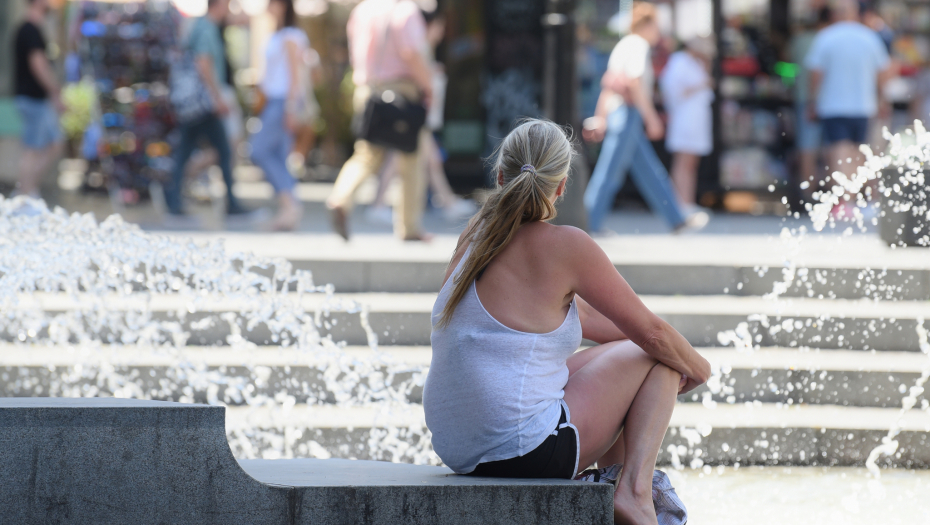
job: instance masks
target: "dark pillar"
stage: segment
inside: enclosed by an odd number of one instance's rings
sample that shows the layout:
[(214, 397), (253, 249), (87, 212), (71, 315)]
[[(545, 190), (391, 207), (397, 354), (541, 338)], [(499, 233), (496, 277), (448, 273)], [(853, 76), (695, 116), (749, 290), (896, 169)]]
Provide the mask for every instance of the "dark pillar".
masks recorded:
[[(542, 25), (544, 33), (543, 104), (543, 112), (546, 117), (559, 124), (571, 127), (575, 132), (575, 136), (580, 139), (581, 124), (578, 117), (577, 106), (576, 49), (577, 45), (575, 31), (574, 13), (576, 0), (545, 0), (545, 13), (542, 18)], [(558, 207), (559, 214), (554, 223), (575, 226), (583, 229), (587, 229), (587, 218), (583, 205), (582, 199), (588, 178), (588, 166), (580, 154), (573, 165), (568, 187), (564, 198)]]

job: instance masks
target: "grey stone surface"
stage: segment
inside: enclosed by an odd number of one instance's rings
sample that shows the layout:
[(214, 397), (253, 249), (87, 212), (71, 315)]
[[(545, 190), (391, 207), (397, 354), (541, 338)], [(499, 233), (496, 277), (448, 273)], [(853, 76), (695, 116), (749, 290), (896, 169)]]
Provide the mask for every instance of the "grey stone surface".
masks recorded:
[[(846, 349), (919, 351), (914, 313), (896, 318), (889, 314), (864, 312), (858, 317), (837, 315), (830, 317), (833, 307), (825, 303), (822, 314), (772, 315), (766, 320), (771, 324), (779, 324), (788, 319), (802, 323), (801, 327), (790, 332), (783, 330), (773, 335), (759, 320), (749, 321), (750, 332), (761, 337), (755, 342), (762, 346), (802, 346), (824, 349)], [(672, 298), (678, 305), (653, 307), (653, 311), (672, 325), (693, 345), (704, 347), (719, 345), (717, 336), (720, 331), (732, 330), (748, 318), (760, 304), (738, 304), (744, 311), (733, 311), (732, 307), (721, 309), (712, 302), (704, 306), (703, 301), (714, 298)], [(369, 316), (370, 325), (378, 337), (379, 343), (386, 345), (429, 345), (431, 332), (430, 311), (423, 305), (432, 306), (432, 297), (418, 296), (415, 300), (397, 299), (398, 308), (385, 311), (373, 308)], [(225, 322), (213, 322), (206, 326), (197, 323), (209, 318), (216, 319), (216, 312), (198, 312), (186, 315), (179, 323), (190, 336), (187, 343), (191, 345), (225, 345), (231, 330)], [(367, 345), (368, 337), (361, 325), (357, 314), (334, 312), (323, 319), (330, 324), (321, 328), (321, 336), (331, 335), (335, 341), (343, 341), (350, 345)], [(235, 313), (245, 339), (258, 345), (279, 345), (263, 323), (248, 331), (246, 317)], [(116, 336), (105, 328), (91, 329), (87, 330), (101, 340), (107, 341)], [(174, 312), (154, 311), (151, 317), (162, 320), (178, 321)], [(16, 342), (18, 333), (0, 328), (0, 340)], [(38, 331), (37, 338), (46, 337), (47, 328)], [(121, 314), (115, 314), (110, 319), (116, 322)], [(913, 302), (920, 308), (925, 308), (925, 303)], [(676, 310), (679, 306), (686, 309), (683, 313)], [(743, 302), (744, 298), (731, 298)]]
[[(713, 401), (724, 402), (731, 394), (735, 402), (759, 401), (764, 403), (823, 404), (869, 407), (900, 407), (902, 396), (900, 385), (913, 385), (920, 376), (919, 372), (885, 371), (850, 371), (790, 369), (787, 362), (784, 367), (738, 368), (722, 374), (721, 382), (733, 388), (712, 396)], [(57, 385), (73, 388), (98, 388), (98, 395), (114, 395), (119, 383), (109, 384), (105, 374), (98, 374), (91, 365), (81, 365), (81, 380), (74, 381), (75, 367), (58, 366), (51, 370), (45, 366), (0, 366), (0, 396), (64, 395), (61, 390), (51, 390)], [(328, 389), (321, 369), (300, 365), (270, 366), (268, 379), (254, 389), (253, 394), (272, 397), (280, 391), (292, 396), (298, 404), (335, 403), (335, 394)], [(207, 391), (202, 383), (196, 382), (164, 366), (114, 366), (113, 371), (125, 377), (133, 377), (139, 389), (163, 400), (178, 401), (188, 386), (192, 388), (193, 402), (208, 403)], [(422, 386), (404, 384), (411, 379), (412, 372), (391, 374), (388, 383), (392, 388), (404, 388), (406, 402), (417, 404), (422, 403)], [(209, 366), (210, 371), (224, 370), (224, 376), (234, 381), (238, 378), (250, 381), (252, 373), (248, 366)], [(683, 402), (700, 402), (708, 389), (705, 385), (678, 398)], [(228, 405), (245, 405), (245, 400), (219, 396)], [(356, 395), (365, 390), (357, 386), (350, 391)], [(927, 396), (923, 393), (918, 399), (918, 406)], [(166, 390), (164, 381), (174, 386)], [(378, 401), (373, 395), (369, 401)]]
[(413, 524), (556, 523), (612, 523), (611, 490), (610, 486), (568, 481), (498, 480), (460, 477), (443, 468), (331, 460), (245, 461), (246, 471), (233, 459), (224, 432), (224, 407), (120, 399), (0, 398), (0, 522), (14, 524), (76, 523), (81, 524), (171, 523), (264, 524), (409, 523)]
[(446, 468), (377, 462), (338, 460), (296, 459), (292, 460), (245, 460), (240, 462), (244, 470), (256, 479), (272, 485), (296, 487), (300, 496), (296, 512), (297, 523), (317, 524), (368, 523), (459, 523), (491, 524), (496, 523), (612, 523), (611, 486), (588, 484), (564, 480), (528, 480), (477, 478), (456, 475)]
[[(647, 295), (721, 295), (750, 296), (771, 293), (774, 284), (784, 279), (781, 267), (691, 264), (646, 264), (620, 263), (615, 266), (637, 293)], [(918, 269), (848, 268), (814, 268), (801, 268), (806, 276), (796, 278), (781, 296), (788, 297), (817, 297), (842, 299), (923, 300), (930, 299), (930, 271)], [(291, 262), (295, 268), (312, 271), (316, 284), (331, 283), (341, 293), (383, 292), (400, 293), (435, 293), (439, 291), (446, 268), (447, 261), (416, 261), (372, 260), (364, 261), (296, 260)], [(272, 270), (266, 269), (258, 272), (269, 275)]]

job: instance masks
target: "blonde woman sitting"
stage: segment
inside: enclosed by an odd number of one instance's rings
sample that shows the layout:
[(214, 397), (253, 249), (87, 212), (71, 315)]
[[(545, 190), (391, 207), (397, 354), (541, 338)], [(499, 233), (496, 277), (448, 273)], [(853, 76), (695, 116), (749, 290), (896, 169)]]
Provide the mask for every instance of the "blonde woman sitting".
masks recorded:
[[(529, 119), (509, 134), (498, 147), (495, 167), (499, 187), (462, 234), (432, 313), (432, 361), (424, 391), (425, 414), (435, 452), (455, 473), (485, 476), (539, 478), (570, 478), (589, 465), (624, 464), (614, 499), (615, 519), (620, 523), (657, 524), (651, 493), (654, 465), (678, 395), (704, 383), (710, 375), (710, 366), (675, 329), (646, 308), (598, 245), (582, 230), (547, 223), (556, 215), (555, 201), (563, 195), (574, 150), (563, 130), (551, 122)], [(577, 352), (583, 338), (600, 344)]]

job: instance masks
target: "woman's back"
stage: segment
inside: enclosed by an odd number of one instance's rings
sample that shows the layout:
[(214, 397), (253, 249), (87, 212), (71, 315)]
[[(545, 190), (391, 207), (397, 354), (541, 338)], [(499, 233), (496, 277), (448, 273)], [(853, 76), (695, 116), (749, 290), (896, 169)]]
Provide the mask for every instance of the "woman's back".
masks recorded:
[(559, 292), (557, 257), (541, 257), (543, 247), (558, 233), (555, 227), (541, 222), (523, 225), (510, 243), (469, 287), (447, 325), (439, 326), (439, 319), (450, 297), (453, 284), (472, 248), (466, 247), (442, 289), (433, 310), (433, 357), (424, 393), (424, 404), (427, 424), (433, 434), (433, 446), (445, 463), (458, 472), (469, 472), (479, 463), (521, 456), (534, 449), (547, 437), (560, 416), (563, 390), (569, 376), (566, 361), (577, 349), (581, 341), (581, 325), (572, 296)]
[(573, 298), (569, 284), (565, 278), (559, 250), (562, 227), (536, 222), (521, 226), (511, 242), (494, 259), (484, 271), (476, 284), (477, 291), (483, 305), (493, 317), (507, 327), (524, 332), (543, 333), (552, 331), (562, 323)]

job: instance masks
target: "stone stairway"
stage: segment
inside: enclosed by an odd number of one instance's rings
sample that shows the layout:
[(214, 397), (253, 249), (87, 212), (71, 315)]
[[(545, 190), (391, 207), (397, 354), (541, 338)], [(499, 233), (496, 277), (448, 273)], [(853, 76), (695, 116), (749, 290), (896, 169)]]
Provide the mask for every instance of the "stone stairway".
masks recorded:
[[(900, 417), (902, 399), (930, 366), (930, 357), (921, 352), (917, 325), (930, 316), (930, 257), (916, 250), (890, 250), (871, 237), (850, 237), (839, 244), (834, 237), (808, 238), (794, 247), (793, 258), (786, 265), (778, 239), (728, 236), (652, 237), (611, 238), (601, 242), (617, 267), (651, 309), (671, 323), (722, 372), (709, 384), (680, 398), (659, 460), (690, 465), (861, 465), (892, 426), (900, 426), (898, 451), (878, 464), (912, 468), (930, 468), (930, 412), (926, 394), (918, 394), (915, 409)], [(378, 352), (368, 347), (369, 337), (358, 314), (335, 311), (323, 316), (321, 335), (345, 342), (343, 374), (373, 370), (383, 385), (361, 380), (350, 389), (358, 406), (336, 406), (340, 392), (330, 392), (324, 367), (333, 364), (331, 355), (318, 362), (292, 348), (278, 345), (261, 325), (248, 330), (236, 300), (198, 302), (196, 314), (179, 315), (187, 306), (181, 298), (156, 296), (147, 305), (155, 318), (178, 321), (188, 336), (182, 356), (200, 367), (197, 374), (180, 375), (165, 368), (178, 357), (143, 345), (103, 346), (91, 352), (14, 343), (21, 334), (0, 328), (0, 336), (10, 343), (0, 349), (0, 394), (7, 396), (62, 395), (47, 388), (82, 364), (87, 374), (68, 385), (103, 396), (128, 392), (126, 382), (103, 382), (93, 360), (127, 380), (133, 392), (159, 399), (227, 402), (227, 431), (254, 440), (255, 429), (304, 428), (299, 437), (290, 437), (290, 451), (296, 455), (372, 458), (369, 441), (380, 436), (370, 429), (384, 427), (393, 440), (423, 441), (421, 373), (429, 363), (430, 312), (455, 240), (444, 236), (427, 246), (404, 244), (377, 236), (357, 238), (347, 245), (328, 236), (283, 236), (233, 235), (226, 242), (226, 249), (285, 259), (295, 268), (313, 271), (315, 284), (333, 283), (337, 298), (366, 306), (371, 330), (378, 336)], [(261, 377), (249, 395), (289, 395), (294, 405), (288, 411), (257, 410), (241, 398), (224, 397), (225, 385), (211, 390), (202, 384), (212, 370), (222, 374), (227, 384), (248, 380), (258, 369)], [(47, 312), (75, 312), (83, 308), (62, 294), (42, 292), (19, 304), (25, 310), (38, 307)], [(133, 301), (116, 298), (107, 302), (114, 323), (132, 324)], [(230, 350), (225, 343), (235, 331), (256, 346), (250, 350)], [(308, 295), (300, 300), (308, 313), (326, 308), (323, 295)], [(717, 335), (729, 332), (730, 340), (751, 341), (757, 349), (737, 349)], [(779, 298), (766, 297), (786, 275), (794, 277), (781, 288)], [(224, 322), (204, 322), (225, 311)], [(98, 337), (106, 342), (108, 328), (99, 328)]]

